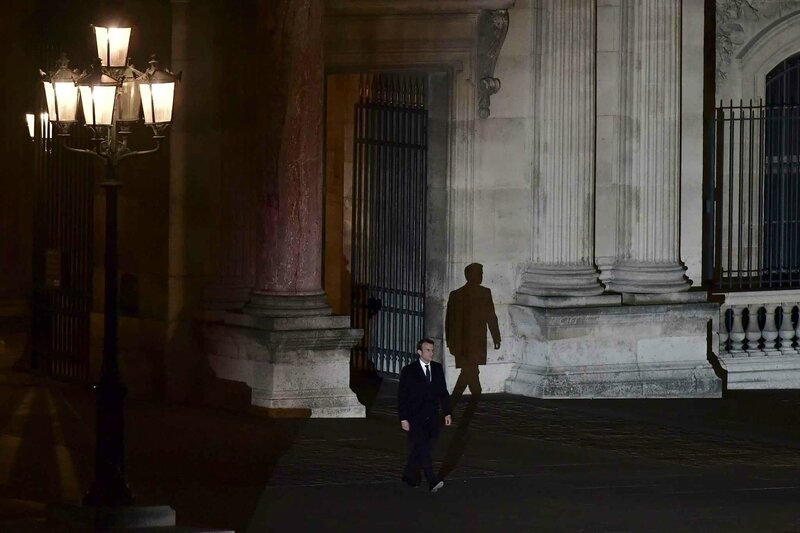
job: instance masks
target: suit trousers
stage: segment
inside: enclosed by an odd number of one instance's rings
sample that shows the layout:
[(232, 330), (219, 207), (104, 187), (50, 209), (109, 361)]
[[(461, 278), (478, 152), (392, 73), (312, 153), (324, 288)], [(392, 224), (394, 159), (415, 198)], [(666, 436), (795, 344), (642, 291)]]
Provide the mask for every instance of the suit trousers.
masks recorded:
[(431, 451), (432, 442), (438, 434), (438, 417), (427, 417), (419, 419), (410, 422), (411, 426), (408, 436), (409, 444), (409, 456), (403, 474), (403, 478), (407, 480), (415, 480), (418, 474), (419, 468), (421, 468), (430, 486), (434, 486), (438, 481), (433, 470)]

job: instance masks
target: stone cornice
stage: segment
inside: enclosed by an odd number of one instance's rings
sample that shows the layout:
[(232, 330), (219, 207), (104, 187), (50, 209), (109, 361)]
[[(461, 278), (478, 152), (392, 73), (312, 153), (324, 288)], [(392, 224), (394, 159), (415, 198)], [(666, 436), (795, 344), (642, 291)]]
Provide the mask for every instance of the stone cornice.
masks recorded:
[(508, 9), (515, 4), (516, 0), (326, 0), (326, 15), (373, 15), (451, 13), (478, 13), (484, 10), (495, 10)]

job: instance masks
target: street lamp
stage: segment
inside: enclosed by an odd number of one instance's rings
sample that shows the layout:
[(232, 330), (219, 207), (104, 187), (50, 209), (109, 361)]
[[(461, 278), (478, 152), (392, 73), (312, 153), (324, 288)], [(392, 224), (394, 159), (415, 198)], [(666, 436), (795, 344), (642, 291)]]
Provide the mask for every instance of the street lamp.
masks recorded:
[(64, 132), (76, 121), (78, 98), (78, 89), (75, 83), (78, 76), (77, 72), (69, 70), (69, 62), (64, 53), (56, 63), (57, 68), (53, 73), (48, 74), (40, 70), (45, 92), (46, 101), (50, 120), (56, 122)]
[[(106, 177), (100, 185), (105, 190), (106, 206), (105, 235), (104, 336), (101, 375), (97, 388), (96, 411), (96, 446), (94, 479), (83, 503), (92, 506), (113, 507), (131, 504), (133, 499), (124, 474), (123, 402), (126, 391), (120, 377), (118, 359), (118, 298), (117, 195), (122, 183), (118, 180), (117, 167), (122, 160), (155, 152), (159, 149), (164, 130), (171, 123), (175, 84), (180, 78), (159, 67), (155, 60), (145, 74), (135, 69), (127, 57), (131, 28), (117, 28), (94, 26), (98, 57), (89, 70), (80, 75), (68, 68), (69, 63), (64, 55), (58, 62), (56, 71), (49, 75), (42, 73), (50, 121), (56, 122), (64, 149), (98, 158), (105, 163)], [(140, 121), (140, 107), (144, 107), (145, 124), (152, 128), (155, 147), (143, 150), (133, 150), (127, 145), (131, 125)], [(85, 124), (91, 131), (92, 149), (70, 147), (66, 142), (71, 126), (77, 122), (77, 106), (79, 95)]]

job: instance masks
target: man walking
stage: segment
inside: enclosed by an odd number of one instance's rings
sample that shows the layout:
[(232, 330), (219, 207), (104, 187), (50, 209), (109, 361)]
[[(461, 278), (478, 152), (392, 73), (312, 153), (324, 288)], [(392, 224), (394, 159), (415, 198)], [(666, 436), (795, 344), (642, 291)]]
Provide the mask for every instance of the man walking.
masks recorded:
[(439, 406), (440, 402), (445, 415), (445, 425), (451, 425), (452, 421), (448, 393), (442, 365), (433, 361), (434, 349), (434, 341), (425, 337), (417, 343), (417, 352), (419, 359), (405, 366), (401, 372), (398, 393), (398, 413), (402, 428), (408, 435), (410, 451), (402, 478), (405, 483), (415, 487), (419, 482), (417, 476), (418, 470), (421, 466), (429, 485), (431, 492), (435, 492), (443, 487), (444, 482), (438, 479), (434, 473), (432, 464), (431, 449), (432, 442), (439, 434)]

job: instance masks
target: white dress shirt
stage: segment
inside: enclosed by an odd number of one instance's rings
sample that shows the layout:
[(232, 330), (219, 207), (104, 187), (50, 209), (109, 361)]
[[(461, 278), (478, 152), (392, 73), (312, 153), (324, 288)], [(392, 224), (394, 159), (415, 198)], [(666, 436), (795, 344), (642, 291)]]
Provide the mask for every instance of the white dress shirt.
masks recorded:
[[(425, 368), (430, 366), (430, 363), (426, 362), (421, 358), (420, 357), (419, 362), (422, 367), (423, 373), (424, 376), (426, 374), (425, 370), (427, 369)], [(431, 381), (432, 383), (432, 366), (430, 369)]]

